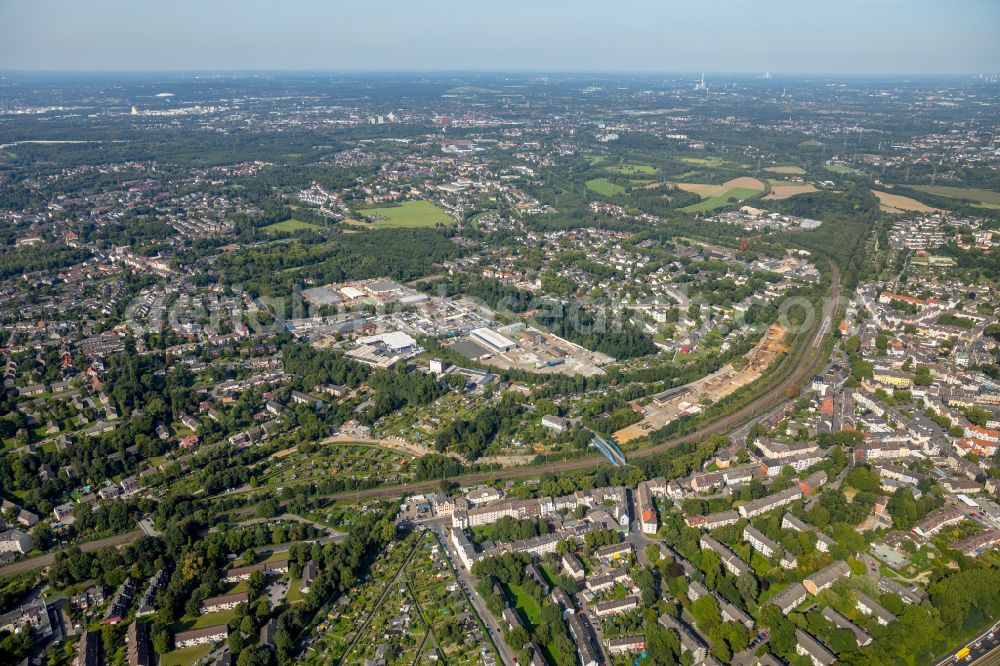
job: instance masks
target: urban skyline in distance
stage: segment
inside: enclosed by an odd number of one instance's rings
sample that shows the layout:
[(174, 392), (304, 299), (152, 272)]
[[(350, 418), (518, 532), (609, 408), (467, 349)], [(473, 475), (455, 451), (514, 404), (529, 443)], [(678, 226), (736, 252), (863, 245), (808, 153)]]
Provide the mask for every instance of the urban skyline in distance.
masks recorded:
[(595, 0), (491, 3), (461, 3), (445, 0), (409, 3), (392, 0), (376, 5), (299, 0), (278, 7), (264, 0), (204, 2), (138, 3), (121, 0), (81, 3), (70, 0), (54, 0), (38, 3), (0, 2), (0, 70), (97, 71), (163, 71), (246, 70), (600, 72), (661, 71), (864, 74), (987, 74), (1000, 67), (1000, 45), (994, 37), (1000, 25), (1000, 4), (987, 0), (961, 0), (945, 3), (928, 0), (898, 0), (788, 3), (775, 0), (747, 3), (734, 0), (661, 2), (633, 0), (612, 6)]

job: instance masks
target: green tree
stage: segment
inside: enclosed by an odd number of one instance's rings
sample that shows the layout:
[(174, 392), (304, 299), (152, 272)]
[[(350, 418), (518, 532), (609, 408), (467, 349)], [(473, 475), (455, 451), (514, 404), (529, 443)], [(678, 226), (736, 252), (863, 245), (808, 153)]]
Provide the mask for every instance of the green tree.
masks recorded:
[(758, 582), (755, 576), (749, 572), (744, 572), (736, 579), (736, 585), (744, 602), (748, 607), (756, 605), (757, 596), (759, 592)]

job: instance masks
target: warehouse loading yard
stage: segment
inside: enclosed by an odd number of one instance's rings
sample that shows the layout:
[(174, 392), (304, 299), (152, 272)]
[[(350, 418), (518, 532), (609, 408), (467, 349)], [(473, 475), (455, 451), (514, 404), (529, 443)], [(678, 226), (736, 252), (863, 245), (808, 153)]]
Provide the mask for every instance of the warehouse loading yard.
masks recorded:
[(484, 328), (473, 330), (466, 336), (450, 344), (453, 350), (469, 358), (499, 369), (517, 369), (543, 374), (556, 374), (592, 376), (604, 374), (603, 367), (614, 361), (611, 357), (599, 352), (591, 351), (557, 336), (531, 327), (522, 327), (515, 325), (500, 333)]
[(745, 356), (747, 363), (742, 370), (737, 370), (731, 365), (726, 365), (714, 373), (682, 387), (677, 387), (656, 395), (645, 408), (645, 415), (642, 420), (616, 432), (613, 438), (621, 445), (649, 434), (686, 414), (699, 413), (705, 405), (714, 403), (762, 376), (772, 362), (789, 349), (783, 342), (788, 331), (781, 326), (773, 325), (757, 345)]

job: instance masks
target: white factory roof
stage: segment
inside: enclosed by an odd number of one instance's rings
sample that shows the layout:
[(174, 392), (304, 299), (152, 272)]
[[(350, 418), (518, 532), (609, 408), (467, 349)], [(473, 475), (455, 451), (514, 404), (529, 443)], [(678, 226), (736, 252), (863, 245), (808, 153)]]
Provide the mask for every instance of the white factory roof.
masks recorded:
[(491, 329), (483, 327), (472, 330), (471, 334), (498, 349), (517, 346), (515, 342), (503, 335)]
[(366, 296), (365, 292), (350, 286), (341, 287), (340, 291), (343, 295), (349, 299), (355, 299), (360, 298)]
[(396, 351), (407, 349), (416, 346), (416, 340), (407, 333), (400, 331), (395, 331), (386, 333), (359, 338), (360, 343), (369, 345), (380, 343), (391, 350)]

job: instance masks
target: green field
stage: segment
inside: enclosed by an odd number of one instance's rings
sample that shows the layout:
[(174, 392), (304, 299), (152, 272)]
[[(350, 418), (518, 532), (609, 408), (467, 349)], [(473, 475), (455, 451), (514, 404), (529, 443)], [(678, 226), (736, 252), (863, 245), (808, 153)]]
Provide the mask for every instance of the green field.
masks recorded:
[(624, 187), (618, 185), (611, 182), (605, 178), (590, 179), (586, 183), (587, 188), (594, 192), (603, 196), (612, 196), (624, 193), (626, 191)]
[(972, 202), (991, 204), (1000, 204), (1000, 192), (982, 189), (958, 187), (952, 186), (937, 186), (915, 185), (912, 189), (943, 196), (966, 200)]
[(826, 169), (833, 172), (844, 174), (855, 173), (858, 171), (856, 169), (843, 165), (835, 164), (825, 166)]
[(681, 209), (688, 212), (707, 212), (733, 204), (728, 199), (733, 198), (740, 201), (762, 194), (762, 190), (750, 188), (738, 188), (732, 188), (720, 195), (710, 197), (698, 203)]
[(294, 219), (290, 219), (282, 221), (263, 227), (264, 231), (277, 232), (291, 232), (309, 229), (320, 229), (317, 225)]
[(534, 625), (540, 624), (541, 616), (541, 610), (538, 604), (519, 586), (511, 583), (508, 587), (514, 599), (515, 606), (520, 609), (527, 620)]
[(304, 596), (300, 590), (301, 580), (300, 578), (291, 578), (288, 590), (285, 599), (286, 603), (299, 603), (304, 600)]
[(609, 171), (623, 175), (629, 176), (640, 175), (654, 175), (657, 171), (653, 166), (642, 164), (626, 164), (624, 165), (610, 166), (605, 168)]
[(189, 648), (174, 650), (161, 656), (159, 662), (159, 666), (189, 666), (208, 654), (211, 648), (211, 645), (200, 645)]
[(185, 631), (192, 629), (200, 629), (217, 625), (228, 624), (236, 614), (236, 609), (228, 609), (217, 612), (198, 616), (193, 618), (187, 616), (182, 618), (173, 625), (173, 632)]
[(767, 167), (763, 170), (774, 173), (793, 175), (803, 175), (807, 172), (802, 168), (797, 166), (788, 165), (784, 166), (777, 166)]
[(398, 228), (433, 227), (439, 224), (447, 225), (453, 222), (452, 218), (431, 202), (425, 200), (405, 201), (397, 206), (390, 206), (360, 210), (359, 212), (363, 217), (377, 216), (384, 219), (377, 220), (374, 225), (377, 228)]

